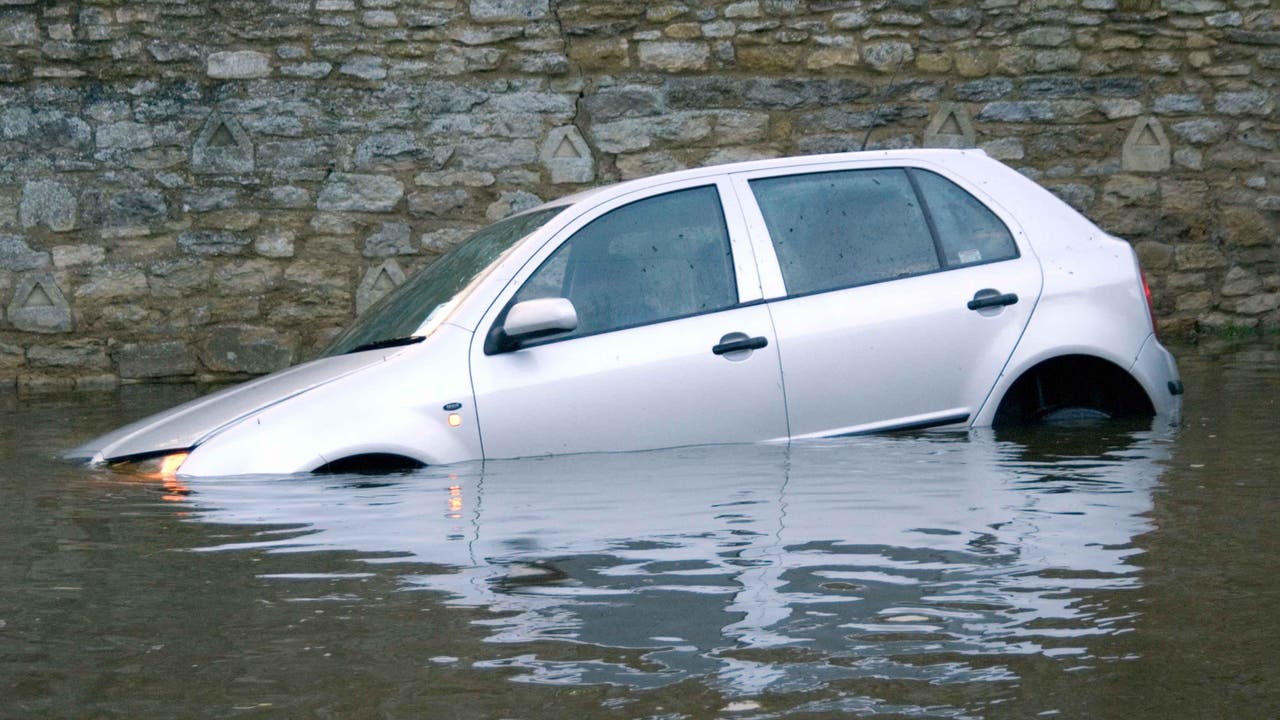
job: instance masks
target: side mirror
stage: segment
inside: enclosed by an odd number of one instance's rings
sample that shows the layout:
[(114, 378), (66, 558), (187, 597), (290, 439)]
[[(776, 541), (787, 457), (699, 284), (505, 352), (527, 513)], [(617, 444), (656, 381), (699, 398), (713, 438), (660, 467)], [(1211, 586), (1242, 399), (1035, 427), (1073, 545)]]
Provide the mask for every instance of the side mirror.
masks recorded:
[(578, 325), (578, 317), (572, 302), (565, 298), (542, 298), (517, 303), (509, 309), (501, 329), (501, 336), (498, 350), (505, 351), (516, 349), (520, 342), (574, 330)]

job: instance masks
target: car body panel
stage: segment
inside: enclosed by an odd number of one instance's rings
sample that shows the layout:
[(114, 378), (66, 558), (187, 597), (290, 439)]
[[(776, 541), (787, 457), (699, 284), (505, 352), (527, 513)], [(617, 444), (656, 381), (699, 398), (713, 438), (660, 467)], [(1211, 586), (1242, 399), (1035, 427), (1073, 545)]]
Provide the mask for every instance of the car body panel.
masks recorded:
[[(357, 381), (326, 384), (267, 407), (214, 434), (198, 446), (182, 466), (184, 475), (224, 475), (307, 472), (339, 459), (366, 454), (395, 454), (428, 465), (453, 463), (481, 457), (479, 429), (466, 369), (466, 356), (471, 334), (444, 326), (425, 341), (366, 368)], [(450, 412), (459, 415), (458, 427), (449, 426)], [(443, 409), (456, 403), (460, 406), (451, 411)]]
[[(472, 349), (472, 375), (486, 459), (568, 453), (645, 450), (665, 447), (787, 439), (787, 426), (777, 353), (767, 308), (760, 304), (487, 356), (479, 346)], [(769, 339), (769, 344), (740, 358), (714, 355), (711, 348), (732, 332)]]
[(221, 390), (127, 425), (66, 453), (67, 458), (106, 461), (160, 451), (191, 448), (218, 429), (269, 406), (384, 361), (402, 350), (397, 348), (314, 360), (232, 387)]

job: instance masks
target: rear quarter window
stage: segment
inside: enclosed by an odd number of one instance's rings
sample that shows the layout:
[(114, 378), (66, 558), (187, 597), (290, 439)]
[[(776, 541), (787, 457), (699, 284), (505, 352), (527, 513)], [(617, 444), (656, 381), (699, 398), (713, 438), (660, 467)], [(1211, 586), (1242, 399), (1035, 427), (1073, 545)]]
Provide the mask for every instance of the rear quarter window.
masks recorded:
[(949, 180), (932, 172), (913, 169), (911, 172), (918, 186), (938, 237), (939, 245), (946, 266), (950, 268), (1006, 260), (1018, 257), (1018, 251), (1009, 228), (982, 202)]

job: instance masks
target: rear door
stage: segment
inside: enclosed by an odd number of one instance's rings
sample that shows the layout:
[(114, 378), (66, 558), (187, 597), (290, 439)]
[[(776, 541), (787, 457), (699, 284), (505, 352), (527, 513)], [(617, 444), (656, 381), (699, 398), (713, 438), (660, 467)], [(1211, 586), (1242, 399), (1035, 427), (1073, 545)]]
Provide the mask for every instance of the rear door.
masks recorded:
[(743, 203), (779, 343), (791, 436), (803, 438), (966, 423), (976, 413), (991, 390), (1024, 329), (1040, 293), (1041, 276), (1038, 263), (1012, 218), (964, 181), (927, 166), (849, 164), (800, 170), (735, 175), (735, 187)]
[[(776, 342), (742, 220), (728, 179), (687, 181), (629, 195), (587, 210), (539, 252), (488, 312), (472, 341), (471, 370), (485, 458), (502, 458), (559, 453), (638, 450), (685, 445), (786, 439), (787, 429)], [(483, 342), (513, 303), (544, 297), (568, 297), (578, 313), (579, 328), (505, 353)]]

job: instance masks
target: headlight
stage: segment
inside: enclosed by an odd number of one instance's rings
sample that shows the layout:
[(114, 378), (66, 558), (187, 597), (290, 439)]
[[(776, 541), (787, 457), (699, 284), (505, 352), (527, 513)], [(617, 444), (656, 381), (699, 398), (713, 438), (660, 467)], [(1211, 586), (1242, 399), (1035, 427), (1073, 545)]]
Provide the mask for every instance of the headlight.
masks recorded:
[(189, 451), (171, 451), (138, 460), (129, 460), (110, 464), (113, 469), (151, 479), (167, 480), (176, 477), (181, 466), (189, 455)]

